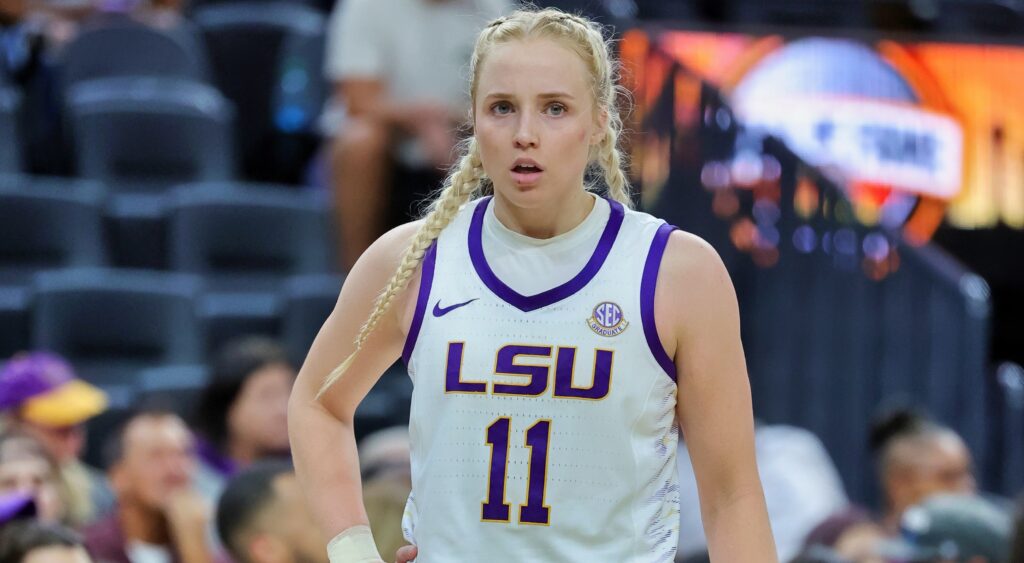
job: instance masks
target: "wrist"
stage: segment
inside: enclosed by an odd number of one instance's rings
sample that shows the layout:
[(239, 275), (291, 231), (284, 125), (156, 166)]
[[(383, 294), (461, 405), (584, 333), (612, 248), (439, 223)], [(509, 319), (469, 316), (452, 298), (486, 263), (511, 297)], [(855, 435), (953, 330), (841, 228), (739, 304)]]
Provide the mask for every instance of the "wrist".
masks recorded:
[(330, 563), (384, 563), (377, 549), (368, 525), (357, 525), (343, 531), (334, 537), (327, 545), (327, 550)]

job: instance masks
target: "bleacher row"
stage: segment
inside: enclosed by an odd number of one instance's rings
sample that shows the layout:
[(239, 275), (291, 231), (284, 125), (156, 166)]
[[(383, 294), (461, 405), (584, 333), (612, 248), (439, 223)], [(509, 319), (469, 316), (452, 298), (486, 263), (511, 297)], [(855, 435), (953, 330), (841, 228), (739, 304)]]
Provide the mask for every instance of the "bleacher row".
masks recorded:
[[(107, 181), (119, 180), (120, 190), (143, 191), (185, 181), (240, 178), (298, 184), (311, 154), (317, 148), (316, 122), (329, 90), (322, 74), (326, 16), (314, 8), (291, 2), (231, 2), (197, 8), (190, 17), (159, 25), (123, 15), (100, 15), (84, 23), (74, 38), (58, 50), (42, 72), (49, 79), (20, 85), (7, 78), (0, 81), (0, 171), (58, 172)], [(56, 120), (57, 126), (40, 127)]]
[[(54, 351), (70, 360), (81, 377), (105, 389), (112, 400), (112, 411), (92, 424), (101, 432), (133, 405), (167, 406), (187, 416), (208, 379), (207, 362), (218, 347), (231, 339), (252, 333), (280, 338), (296, 365), (300, 365), (321, 325), (334, 306), (344, 276), (334, 272), (327, 206), (316, 196), (290, 189), (225, 182), (181, 185), (161, 194), (151, 222), (166, 240), (166, 255), (155, 261), (168, 266), (164, 269), (115, 268), (116, 246), (138, 248), (129, 240), (115, 241), (117, 223), (112, 214), (116, 199), (100, 182), (2, 174), (0, 178), (0, 358), (28, 349)], [(405, 420), (412, 385), (401, 369), (390, 371), (359, 410), (359, 435)]]

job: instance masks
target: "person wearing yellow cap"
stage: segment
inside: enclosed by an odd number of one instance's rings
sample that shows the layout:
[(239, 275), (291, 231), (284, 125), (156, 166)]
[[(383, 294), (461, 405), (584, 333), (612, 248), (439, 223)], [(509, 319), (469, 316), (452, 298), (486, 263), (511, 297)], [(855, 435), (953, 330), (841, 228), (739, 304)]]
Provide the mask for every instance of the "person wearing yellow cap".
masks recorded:
[(69, 515), (73, 524), (82, 525), (95, 519), (113, 504), (113, 497), (103, 475), (79, 460), (86, 440), (84, 424), (87, 420), (105, 411), (109, 402), (103, 391), (76, 377), (70, 365), (58, 356), (42, 351), (15, 355), (0, 370), (0, 411), (5, 415), (6, 423), (20, 429), (38, 440), (58, 462), (62, 479), (70, 493)]

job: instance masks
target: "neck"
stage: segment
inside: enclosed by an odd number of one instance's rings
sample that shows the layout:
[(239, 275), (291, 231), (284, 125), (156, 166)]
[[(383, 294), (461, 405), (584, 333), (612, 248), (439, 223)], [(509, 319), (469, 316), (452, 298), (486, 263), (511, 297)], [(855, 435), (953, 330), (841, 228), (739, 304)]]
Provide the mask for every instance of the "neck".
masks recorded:
[(571, 230), (582, 222), (593, 208), (596, 199), (588, 192), (582, 189), (573, 191), (558, 200), (546, 202), (541, 208), (532, 208), (518, 207), (496, 191), (493, 200), (495, 217), (506, 227), (513, 231), (532, 238), (543, 239), (555, 237)]
[(135, 540), (158, 545), (166, 545), (170, 543), (170, 535), (167, 521), (160, 510), (141, 506), (136, 503), (126, 503), (119, 506), (118, 510), (119, 518), (125, 541)]

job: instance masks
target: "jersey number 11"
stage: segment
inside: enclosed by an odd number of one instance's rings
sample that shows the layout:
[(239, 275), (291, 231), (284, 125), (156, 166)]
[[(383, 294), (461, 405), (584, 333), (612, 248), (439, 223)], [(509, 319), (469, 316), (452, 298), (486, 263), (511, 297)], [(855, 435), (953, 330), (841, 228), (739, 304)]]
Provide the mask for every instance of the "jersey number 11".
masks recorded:
[[(525, 445), (531, 451), (528, 471), (527, 502), (519, 507), (519, 520), (520, 524), (549, 525), (550, 507), (544, 504), (548, 451), (551, 421), (542, 418), (525, 431)], [(482, 520), (494, 522), (510, 522), (510, 506), (505, 500), (505, 494), (511, 426), (511, 419), (507, 417), (500, 417), (487, 428), (487, 442), (491, 449), (491, 458), (489, 470), (487, 499), (482, 505)]]

